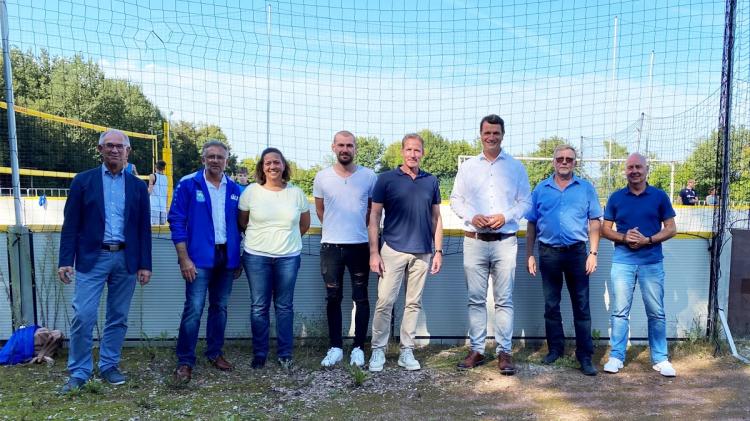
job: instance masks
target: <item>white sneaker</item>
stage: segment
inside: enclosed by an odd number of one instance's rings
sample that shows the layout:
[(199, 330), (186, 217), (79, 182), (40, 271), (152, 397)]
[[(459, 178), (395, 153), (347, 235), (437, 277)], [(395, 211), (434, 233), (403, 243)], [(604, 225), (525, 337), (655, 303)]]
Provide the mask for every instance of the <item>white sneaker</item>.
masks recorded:
[(383, 349), (378, 348), (372, 350), (372, 354), (369, 363), (369, 372), (378, 372), (382, 371), (385, 363), (385, 354)]
[(322, 367), (331, 367), (343, 360), (343, 349), (335, 347), (331, 347), (328, 351), (326, 356), (321, 362)]
[(668, 360), (666, 360), (652, 366), (653, 370), (659, 371), (662, 376), (669, 377), (676, 377), (676, 371)]
[(623, 368), (623, 363), (624, 362), (619, 359), (614, 357), (610, 357), (606, 364), (604, 365), (603, 369), (605, 372), (612, 373), (618, 373), (621, 368)]
[(404, 368), (409, 371), (420, 370), (421, 366), (419, 362), (414, 358), (412, 349), (403, 349), (400, 354), (398, 362), (399, 366)]
[(358, 347), (356, 347), (352, 349), (350, 356), (350, 365), (352, 365), (360, 367), (364, 366), (365, 360), (365, 356), (363, 350)]

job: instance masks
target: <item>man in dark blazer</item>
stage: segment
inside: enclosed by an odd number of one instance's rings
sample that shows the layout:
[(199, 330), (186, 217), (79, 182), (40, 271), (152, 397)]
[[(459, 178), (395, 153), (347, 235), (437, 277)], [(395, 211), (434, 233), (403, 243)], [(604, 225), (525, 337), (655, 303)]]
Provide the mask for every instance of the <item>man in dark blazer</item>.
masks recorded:
[(105, 283), (108, 291), (106, 320), (100, 345), (99, 372), (104, 381), (117, 385), (125, 383), (126, 379), (118, 369), (122, 344), (127, 330), (127, 320), (136, 279), (143, 285), (149, 282), (151, 275), (151, 248), (150, 203), (145, 183), (133, 175), (124, 171), (130, 149), (128, 136), (119, 130), (110, 129), (101, 134), (97, 148), (102, 156), (103, 165), (76, 175), (72, 182), (64, 210), (64, 219), (60, 242), (58, 276), (63, 283), (70, 284), (75, 274), (75, 288), (73, 300), (73, 317), (70, 330), (68, 369), (71, 377), (62, 388), (61, 394), (81, 388), (92, 375), (93, 368), (92, 355), (93, 329), (97, 322), (99, 302)]

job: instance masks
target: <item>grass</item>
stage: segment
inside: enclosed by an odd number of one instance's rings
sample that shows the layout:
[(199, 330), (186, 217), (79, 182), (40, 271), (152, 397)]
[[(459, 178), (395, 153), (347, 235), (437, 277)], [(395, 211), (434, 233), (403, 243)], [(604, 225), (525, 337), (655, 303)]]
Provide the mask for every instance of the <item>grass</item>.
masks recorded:
[[(488, 347), (489, 363), (475, 370), (458, 371), (455, 366), (466, 354), (466, 347), (433, 346), (417, 349), (414, 354), (424, 367), (422, 371), (406, 372), (395, 366), (399, 350), (397, 345), (388, 346), (386, 369), (381, 373), (374, 373), (342, 363), (331, 369), (320, 368), (320, 360), (327, 349), (327, 342), (320, 340), (297, 341), (295, 348), (295, 367), (287, 372), (279, 367), (272, 355), (265, 370), (253, 370), (249, 367), (251, 355), (249, 343), (239, 343), (226, 347), (226, 356), (237, 368), (228, 374), (214, 369), (200, 356), (191, 382), (185, 385), (173, 384), (171, 375), (175, 365), (174, 348), (159, 345), (159, 341), (152, 340), (145, 346), (125, 349), (121, 368), (130, 380), (123, 386), (112, 386), (95, 378), (78, 392), (59, 397), (56, 392), (66, 379), (64, 351), (55, 366), (35, 365), (0, 368), (0, 420), (51, 419), (251, 419), (474, 418), (493, 417), (501, 413), (508, 418), (547, 418), (556, 411), (578, 410), (578, 401), (567, 397), (571, 390), (591, 396), (601, 393), (622, 393), (617, 402), (629, 399), (628, 394), (642, 389), (643, 380), (630, 381), (627, 374), (618, 377), (601, 375), (593, 380), (583, 379), (572, 351), (549, 367), (539, 364), (547, 350), (542, 344), (527, 343), (514, 349), (514, 359), (519, 367), (519, 374), (513, 377), (499, 376), (492, 350)], [(647, 347), (637, 346), (629, 348), (626, 371), (644, 378), (646, 382), (669, 385), (649, 368)], [(717, 359), (706, 358), (700, 364), (711, 364), (736, 376), (750, 374), (744, 366), (738, 366), (731, 358)], [(694, 340), (689, 349), (700, 355), (708, 355), (712, 346), (705, 341)], [(594, 360), (599, 362), (606, 356), (607, 346), (598, 346)], [(700, 376), (680, 386), (689, 387), (703, 380)], [(687, 340), (672, 346), (673, 350), (686, 346)], [(632, 407), (637, 410), (641, 402), (633, 397)], [(590, 402), (607, 401), (603, 398), (590, 398)], [(680, 352), (681, 358), (695, 358)], [(750, 412), (739, 412), (741, 418)]]

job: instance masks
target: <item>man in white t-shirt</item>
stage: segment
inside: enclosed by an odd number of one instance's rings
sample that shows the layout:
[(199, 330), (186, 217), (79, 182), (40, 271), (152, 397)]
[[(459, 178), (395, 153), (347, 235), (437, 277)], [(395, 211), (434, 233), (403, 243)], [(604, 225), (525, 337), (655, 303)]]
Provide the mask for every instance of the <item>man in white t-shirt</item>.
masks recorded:
[(339, 131), (333, 138), (332, 149), (336, 157), (336, 162), (330, 167), (322, 170), (316, 174), (313, 187), (317, 215), (322, 225), (322, 232), (320, 256), (321, 270), (327, 293), (327, 314), (330, 342), (330, 348), (321, 363), (322, 366), (331, 367), (343, 359), (342, 319), (341, 306), (343, 295), (343, 280), (345, 267), (349, 270), (352, 284), (352, 299), (355, 304), (355, 336), (350, 358), (350, 365), (363, 366), (365, 361), (363, 350), (368, 328), (370, 311), (368, 295), (369, 257), (367, 224), (371, 205), (371, 194), (377, 178), (373, 170), (354, 164), (357, 150), (355, 137), (350, 131)]

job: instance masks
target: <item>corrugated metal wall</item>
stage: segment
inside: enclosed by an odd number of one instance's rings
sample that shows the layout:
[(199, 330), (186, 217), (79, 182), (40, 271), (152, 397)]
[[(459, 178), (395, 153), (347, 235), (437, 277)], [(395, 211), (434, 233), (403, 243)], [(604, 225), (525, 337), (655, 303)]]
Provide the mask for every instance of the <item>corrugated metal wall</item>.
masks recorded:
[[(664, 243), (666, 276), (665, 300), (669, 337), (681, 337), (693, 326), (695, 319), (704, 327), (708, 296), (709, 258), (706, 239), (679, 238)], [(180, 276), (172, 243), (163, 234), (154, 236), (153, 250), (154, 274), (151, 283), (144, 287), (137, 286), (131, 309), (128, 339), (176, 338), (184, 299), (184, 282)], [(437, 276), (428, 276), (423, 299), (423, 312), (419, 322), (418, 335), (435, 338), (463, 338), (467, 332), (466, 287), (462, 266), (461, 237), (446, 237), (447, 252), (442, 270)], [(72, 315), (70, 306), (74, 285), (63, 285), (55, 278), (59, 233), (35, 233), (33, 237), (35, 269), (37, 288), (37, 314), (40, 324), (67, 332)], [(320, 276), (318, 252), (319, 235), (305, 237), (305, 249), (295, 291), (296, 332), (300, 336), (327, 336), (325, 317), (325, 290)], [(543, 300), (539, 277), (531, 278), (525, 271), (525, 238), (520, 238), (514, 295), (515, 319), (514, 335), (518, 337), (544, 337)], [(609, 326), (607, 282), (613, 247), (609, 241), (602, 241), (599, 258), (599, 270), (591, 278), (592, 327), (600, 332), (601, 337), (607, 337)], [(234, 284), (230, 302), (227, 338), (246, 338), (251, 336), (249, 320), (249, 291), (245, 273)], [(631, 315), (631, 337), (644, 339), (647, 335), (647, 321), (638, 289)], [(0, 297), (0, 339), (6, 339), (10, 333), (10, 309), (6, 297)], [(566, 335), (573, 336), (572, 316), (567, 291), (564, 290), (562, 307)], [(352, 301), (344, 299), (343, 310), (345, 330), (352, 336)], [(371, 311), (374, 311), (377, 294), (377, 278), (371, 275), (370, 282)], [(395, 327), (397, 333), (403, 307), (403, 293), (396, 306)], [(0, 269), (7, 280), (7, 258), (0, 260)], [(344, 297), (352, 296), (347, 274)], [(7, 243), (1, 241), (0, 256), (6, 256)], [(104, 296), (99, 326), (103, 324)]]
[(0, 274), (1, 278), (0, 285), (0, 311), (0, 339), (7, 339), (12, 332), (12, 316), (9, 292), (10, 284), (8, 262), (8, 253), (7, 234), (3, 232), (4, 233), (0, 233)]

